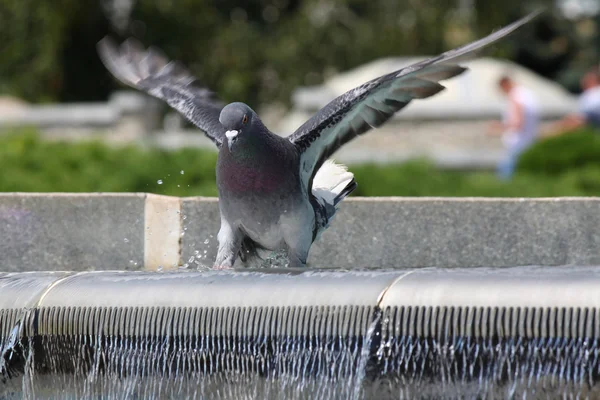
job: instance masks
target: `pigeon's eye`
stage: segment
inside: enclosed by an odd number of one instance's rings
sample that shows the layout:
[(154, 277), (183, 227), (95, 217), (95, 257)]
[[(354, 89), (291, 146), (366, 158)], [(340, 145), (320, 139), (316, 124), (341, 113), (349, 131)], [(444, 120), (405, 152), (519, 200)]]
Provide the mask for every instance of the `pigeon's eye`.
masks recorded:
[(242, 119), (242, 123), (245, 124), (248, 122), (248, 118), (247, 115), (244, 115)]

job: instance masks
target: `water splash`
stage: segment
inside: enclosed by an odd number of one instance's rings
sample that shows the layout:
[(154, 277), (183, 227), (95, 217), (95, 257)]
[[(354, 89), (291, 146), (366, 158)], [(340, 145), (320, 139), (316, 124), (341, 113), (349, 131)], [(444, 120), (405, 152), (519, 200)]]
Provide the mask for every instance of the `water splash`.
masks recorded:
[(10, 331), (10, 333), (6, 340), (0, 340), (0, 376), (5, 376), (9, 378), (14, 374), (14, 370), (11, 366), (14, 361), (19, 355), (19, 342), (21, 327), (20, 321), (19, 320)]
[(381, 332), (376, 328), (379, 328), (379, 323), (381, 319), (381, 315), (377, 315), (374, 321), (370, 324), (365, 337), (358, 362), (357, 369), (356, 378), (354, 383), (354, 387), (351, 398), (353, 400), (359, 400), (363, 397), (361, 396), (364, 382), (367, 370), (367, 364), (372, 354), (372, 350), (371, 346), (373, 342), (374, 337), (379, 336)]

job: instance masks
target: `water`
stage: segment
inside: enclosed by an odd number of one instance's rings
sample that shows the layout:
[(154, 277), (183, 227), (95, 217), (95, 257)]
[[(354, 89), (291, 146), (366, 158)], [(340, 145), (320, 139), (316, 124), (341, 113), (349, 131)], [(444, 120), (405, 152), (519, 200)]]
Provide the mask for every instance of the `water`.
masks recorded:
[[(325, 334), (305, 337), (281, 334), (288, 329), (286, 317), (305, 315), (309, 310), (289, 311), (276, 312), (277, 320), (271, 327), (266, 319), (254, 336), (199, 335), (191, 337), (173, 336), (128, 337), (122, 336), (78, 335), (70, 337), (60, 335), (31, 338), (34, 347), (44, 351), (27, 351), (28, 364), (19, 379), (8, 379), (4, 384), (4, 392), (0, 391), (0, 398), (24, 396), (30, 398), (114, 399), (131, 398), (147, 399), (170, 398), (233, 399), (257, 398), (274, 399), (358, 399), (362, 398), (366, 367), (371, 355), (370, 346), (378, 325), (378, 318), (369, 325), (366, 335), (359, 337), (345, 337), (326, 332), (329, 328), (324, 325), (314, 328), (323, 330)], [(259, 319), (262, 311), (247, 312), (239, 324), (251, 324)], [(330, 320), (347, 314), (341, 310), (320, 310)], [(207, 311), (206, 317), (211, 318), (211, 312)]]
[[(189, 398), (214, 399), (398, 399), (577, 398), (598, 398), (600, 391), (597, 384), (600, 373), (598, 341), (579, 338), (498, 338), (478, 339), (453, 335), (450, 331), (438, 339), (405, 335), (393, 337), (386, 334), (387, 315), (374, 314), (367, 309), (328, 309), (276, 310), (269, 309), (205, 310), (185, 313), (181, 311), (149, 311), (159, 323), (154, 330), (157, 334), (146, 336), (118, 335), (50, 335), (26, 338), (20, 355), (22, 360), (11, 359), (6, 361), (22, 370), (18, 376), (6, 377), (0, 387), (0, 398), (133, 399)], [(190, 335), (177, 334), (175, 324), (163, 324), (172, 319), (172, 312), (179, 312), (180, 321), (195, 321), (185, 329), (203, 333)], [(103, 327), (110, 321), (126, 321), (125, 314), (107, 312), (97, 317)], [(369, 319), (364, 333), (357, 336), (349, 333)], [(227, 327), (218, 328), (209, 321), (231, 321)], [(354, 319), (356, 324), (342, 328), (342, 322)], [(9, 342), (16, 344), (13, 334)], [(33, 343), (34, 352), (26, 343)]]

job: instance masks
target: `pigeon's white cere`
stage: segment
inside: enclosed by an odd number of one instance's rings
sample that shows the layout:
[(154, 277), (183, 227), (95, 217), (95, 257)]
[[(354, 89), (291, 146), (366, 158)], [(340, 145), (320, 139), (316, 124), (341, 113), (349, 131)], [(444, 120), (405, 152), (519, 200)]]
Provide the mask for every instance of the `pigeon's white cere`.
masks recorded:
[(230, 140), (234, 138), (238, 135), (239, 131), (237, 130), (227, 130), (225, 134), (228, 140)]

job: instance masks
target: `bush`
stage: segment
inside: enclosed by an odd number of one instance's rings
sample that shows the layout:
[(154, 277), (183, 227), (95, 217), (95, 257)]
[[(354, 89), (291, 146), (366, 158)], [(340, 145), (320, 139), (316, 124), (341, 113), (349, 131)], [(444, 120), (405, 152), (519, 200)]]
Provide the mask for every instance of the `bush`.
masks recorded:
[(600, 132), (588, 129), (583, 129), (552, 138), (543, 140), (522, 155), (518, 166), (519, 172), (526, 172), (538, 174), (552, 175), (554, 176), (568, 172), (575, 168), (580, 168), (600, 165)]
[(202, 195), (213, 196), (217, 194), (215, 183), (215, 170), (216, 155), (214, 152), (188, 149), (172, 152), (134, 147), (111, 147), (99, 142), (71, 143), (48, 142), (39, 139), (35, 133), (30, 131), (23, 131), (0, 138), (0, 191), (73, 192), (149, 192), (176, 195)]
[[(181, 196), (216, 196), (215, 174), (216, 152), (194, 149), (167, 151), (130, 146), (114, 147), (98, 142), (72, 143), (49, 142), (40, 139), (33, 130), (20, 131), (0, 137), (0, 192), (145, 192)], [(417, 160), (397, 165), (363, 165), (351, 167), (359, 186), (354, 195), (369, 196), (442, 196), (539, 197), (600, 195), (600, 161), (600, 146), (591, 132), (582, 132), (541, 142), (524, 155), (517, 174), (511, 182), (500, 181), (489, 171), (466, 172), (440, 170), (427, 160)]]

